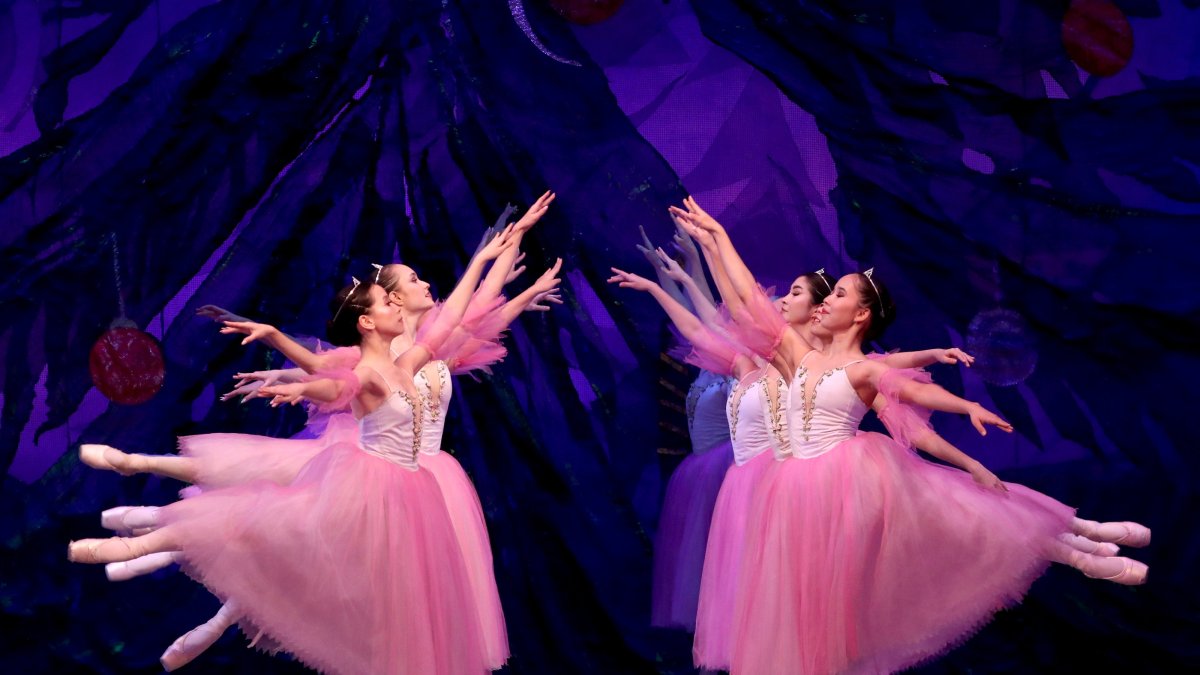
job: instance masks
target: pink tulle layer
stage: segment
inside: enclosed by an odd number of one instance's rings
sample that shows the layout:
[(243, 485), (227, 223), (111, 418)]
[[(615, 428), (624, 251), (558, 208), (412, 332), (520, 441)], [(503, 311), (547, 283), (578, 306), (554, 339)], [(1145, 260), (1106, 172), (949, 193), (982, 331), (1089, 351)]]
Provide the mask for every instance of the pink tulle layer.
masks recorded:
[(669, 481), (665, 495), (654, 546), (651, 619), (654, 626), (694, 629), (704, 557), (713, 510), (725, 473), (733, 462), (732, 446), (727, 441), (701, 454), (691, 454), (676, 468)]
[(778, 461), (768, 468), (752, 506), (735, 614), (732, 668), (738, 674), (893, 672), (938, 655), (972, 634), (1002, 607), (1016, 603), (1046, 567), (1057, 534), (1069, 531), (1074, 509), (1022, 486), (1009, 484), (1011, 492), (1002, 493), (978, 486), (967, 473), (928, 462), (881, 434), (862, 433), (815, 458)]
[(501, 668), (509, 656), (509, 650), (505, 622), (494, 573), (491, 545), (477, 492), (461, 465), (448, 453), (440, 452), (435, 454), (421, 454), (418, 462), (434, 476), (439, 486), (463, 554), (474, 600), (478, 610), (483, 634), (485, 658), (488, 665), (493, 670)]
[(221, 433), (187, 436), (179, 438), (179, 455), (194, 459), (196, 470), (195, 484), (204, 490), (232, 486), (257, 480), (267, 480), (283, 486), (290, 483), (306, 463), (325, 448), (337, 442), (356, 442), (359, 431), (353, 417), (347, 413), (328, 416), (321, 435), (314, 438), (306, 438), (304, 430), (294, 438), (274, 438), (249, 434)]
[(412, 471), (367, 454), (351, 444), (337, 442), (310, 459), (289, 486), (263, 480), (209, 491), (162, 508), (160, 520), (185, 557), (185, 570), (224, 601), (235, 600), (244, 613), (241, 623), (251, 638), (261, 631), (266, 642), (292, 653), (309, 666), (330, 673), (460, 674), (485, 672), (478, 616), (464, 563), (438, 483), (427, 470)]
[(697, 614), (693, 657), (697, 667), (713, 670), (729, 670), (736, 592), (739, 578), (751, 503), (767, 470), (775, 461), (773, 453), (764, 451), (743, 465), (731, 467), (726, 474), (715, 505), (704, 561)]

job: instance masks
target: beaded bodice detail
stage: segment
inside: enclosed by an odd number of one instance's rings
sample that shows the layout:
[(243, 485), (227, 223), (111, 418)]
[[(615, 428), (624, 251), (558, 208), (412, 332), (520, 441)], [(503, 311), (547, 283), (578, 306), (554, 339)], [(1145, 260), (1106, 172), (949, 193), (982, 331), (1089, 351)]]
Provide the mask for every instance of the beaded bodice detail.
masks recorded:
[(790, 385), (787, 406), (791, 456), (799, 458), (812, 458), (825, 453), (841, 442), (854, 436), (868, 409), (851, 384), (845, 369), (859, 360), (820, 372), (810, 371), (804, 364), (799, 367)]
[(772, 451), (776, 456), (787, 455), (789, 444), (785, 413), (786, 409), (787, 383), (774, 368), (765, 367), (747, 375), (735, 386), (728, 399), (726, 411), (736, 464), (741, 466), (763, 452)]
[(414, 382), (422, 398), (422, 431), (420, 452), (429, 456), (441, 452), (447, 415), (453, 391), (453, 385), (450, 370), (445, 361), (435, 361), (418, 371), (414, 378)]
[(405, 391), (394, 387), (384, 378), (390, 393), (380, 406), (359, 418), (361, 448), (366, 452), (411, 470), (418, 469), (417, 456), (421, 449), (422, 416), (415, 413), (422, 404)]

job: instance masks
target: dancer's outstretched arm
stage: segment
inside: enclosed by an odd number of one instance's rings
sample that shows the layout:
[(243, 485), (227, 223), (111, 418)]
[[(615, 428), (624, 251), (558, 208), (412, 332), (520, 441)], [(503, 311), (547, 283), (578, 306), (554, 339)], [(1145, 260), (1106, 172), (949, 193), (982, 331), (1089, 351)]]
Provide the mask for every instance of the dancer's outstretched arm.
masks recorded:
[(322, 369), (327, 363), (327, 357), (314, 353), (277, 328), (268, 324), (249, 321), (226, 321), (220, 330), (221, 334), (240, 334), (247, 335), (240, 344), (245, 345), (255, 341), (261, 341), (280, 352), (288, 359), (307, 372), (312, 373)]
[(661, 268), (655, 246), (649, 239), (645, 232), (644, 227), (638, 226), (642, 239), (642, 243), (635, 246), (654, 268), (659, 281), (659, 285), (678, 302), (688, 308), (689, 303), (679, 286)]
[[(535, 298), (547, 294), (554, 294), (562, 280), (558, 277), (562, 264), (562, 259), (558, 258), (553, 266), (544, 273), (525, 291), (506, 303), (500, 310), (502, 326), (507, 327), (522, 313), (528, 310), (535, 302)], [(560, 305), (561, 300), (557, 300)]]
[(699, 206), (691, 196), (684, 199), (684, 210), (673, 206), (668, 209), (672, 214), (678, 217), (680, 221), (689, 223), (712, 234), (716, 242), (722, 263), (734, 289), (744, 301), (749, 301), (749, 295), (754, 289), (756, 282), (752, 274), (741, 258), (723, 226)]
[(616, 268), (611, 268), (614, 275), (607, 282), (616, 283), (621, 287), (647, 292), (657, 301), (680, 332), (693, 346), (697, 351), (703, 351), (713, 355), (715, 361), (721, 362), (723, 367), (716, 371), (740, 377), (756, 368), (752, 360), (743, 354), (738, 353), (732, 346), (725, 344), (713, 333), (705, 328), (699, 319), (668, 294), (657, 284), (637, 275), (620, 270)]
[[(760, 287), (733, 247), (723, 228), (689, 197), (685, 203), (689, 210), (670, 207), (671, 213), (691, 236), (697, 240), (706, 251), (712, 248), (714, 252), (709, 259), (722, 296), (735, 322), (747, 330), (760, 332), (761, 339), (743, 340), (746, 344), (759, 343), (752, 348), (767, 359), (782, 373), (792, 374), (806, 354), (812, 350), (811, 345), (795, 331), (788, 329), (781, 319), (775, 320), (773, 314), (771, 330), (778, 333), (769, 335), (762, 332), (767, 328), (760, 321), (765, 312), (775, 312), (774, 308), (764, 306), (769, 303)], [(724, 278), (717, 271), (718, 267), (723, 270)], [(722, 285), (727, 282), (729, 291)]]
[(685, 290), (699, 319), (707, 325), (714, 326), (718, 323), (718, 311), (711, 299), (697, 284), (693, 276), (689, 274), (671, 257), (661, 248), (661, 247), (656, 250), (663, 272)]
[[(967, 415), (981, 435), (987, 436), (986, 426), (995, 426), (1006, 432), (1012, 432), (1012, 425), (977, 403), (968, 401), (957, 396), (934, 384), (917, 382), (909, 379), (905, 379), (897, 385), (896, 390), (899, 400), (905, 403), (912, 403), (928, 409)], [(879, 392), (883, 379), (890, 369), (885, 365), (872, 359), (856, 365), (846, 371), (853, 385), (858, 391), (869, 390), (873, 399)]]
[[(519, 247), (523, 237), (545, 214), (557, 195), (548, 190), (535, 201), (521, 218), (513, 225), (510, 235), (512, 246), (497, 258), (483, 281), (479, 286), (479, 293), (488, 298), (498, 296), (502, 291), (503, 287), (510, 279), (510, 275), (514, 270), (514, 264), (520, 252)], [(478, 250), (480, 254), (486, 248), (486, 244)]]
[(902, 444), (908, 444), (969, 473), (978, 484), (1006, 492), (1007, 488), (996, 476), (980, 463), (944, 439), (929, 425), (927, 415), (923, 415), (911, 406), (895, 401), (890, 401), (882, 393), (875, 397), (872, 406), (886, 426), (893, 438)]
[(704, 264), (701, 259), (701, 255), (695, 242), (677, 220), (673, 219), (676, 227), (676, 232), (673, 238), (674, 247), (684, 256), (685, 262), (684, 269), (692, 279), (694, 287), (706, 297), (709, 304), (715, 305), (716, 301), (704, 273)]
[(333, 378), (318, 378), (310, 381), (266, 386), (261, 387), (259, 392), (262, 397), (271, 396), (269, 404), (273, 407), (285, 404), (294, 405), (302, 400), (306, 399), (319, 403), (330, 403), (343, 398), (347, 384), (343, 379)]
[(889, 367), (899, 369), (920, 368), (939, 363), (953, 364), (960, 363), (969, 368), (974, 363), (975, 357), (958, 348), (948, 348), (944, 349), (932, 349), (909, 352), (898, 352), (884, 355), (877, 359)]
[(514, 242), (510, 236), (514, 227), (510, 225), (483, 247), (471, 261), (459, 282), (440, 308), (436, 317), (419, 331), (415, 338), (413, 346), (396, 358), (395, 365), (411, 374), (416, 372), (426, 364), (441, 345), (447, 341), (462, 321), (468, 305), (478, 286), (484, 266), (512, 248)]

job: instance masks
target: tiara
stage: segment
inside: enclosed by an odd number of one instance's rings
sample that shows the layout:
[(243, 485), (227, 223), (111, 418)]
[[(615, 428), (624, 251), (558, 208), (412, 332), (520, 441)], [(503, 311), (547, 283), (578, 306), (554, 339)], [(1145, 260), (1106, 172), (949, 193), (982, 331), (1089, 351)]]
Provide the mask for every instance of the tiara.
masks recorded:
[(370, 265), (376, 269), (375, 276), (373, 282), (375, 285), (379, 285), (379, 281), (383, 266), (379, 264), (373, 263)]
[(879, 313), (881, 317), (885, 316), (885, 312), (881, 295), (878, 288), (873, 279), (874, 268), (873, 267), (863, 272), (863, 275), (869, 282), (875, 292), (880, 304), (880, 308)]
[(821, 268), (814, 273), (826, 286), (828, 291), (832, 294), (832, 288), (829, 282), (826, 278), (826, 273), (824, 268)]
[(339, 307), (335, 313), (331, 322), (335, 322), (340, 313), (350, 298), (361, 284), (360, 280), (352, 276), (352, 288), (346, 295)]

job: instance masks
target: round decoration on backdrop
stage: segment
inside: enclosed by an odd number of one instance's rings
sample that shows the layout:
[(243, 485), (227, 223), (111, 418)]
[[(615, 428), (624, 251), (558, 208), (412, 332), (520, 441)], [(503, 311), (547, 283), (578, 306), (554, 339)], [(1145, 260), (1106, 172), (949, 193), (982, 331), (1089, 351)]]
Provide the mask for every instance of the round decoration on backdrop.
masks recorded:
[(163, 384), (165, 369), (163, 354), (158, 341), (152, 336), (138, 329), (134, 323), (123, 317), (113, 322), (108, 330), (94, 343), (89, 356), (89, 369), (93, 382), (99, 391), (112, 402), (124, 405), (134, 405), (146, 402), (160, 390)]
[(1124, 68), (1130, 61), (1133, 51), (1133, 32), (1126, 16), (1117, 6), (1108, 0), (1072, 0), (1062, 22), (1062, 39), (1067, 54), (1080, 68), (1093, 75), (1102, 76), (1112, 76)]
[(966, 351), (977, 358), (972, 370), (990, 384), (1001, 386), (1011, 386), (1022, 382), (1034, 372), (1038, 359), (1035, 340), (1026, 320), (1018, 312), (1005, 308), (996, 308), (979, 312), (969, 324), (966, 339)]

